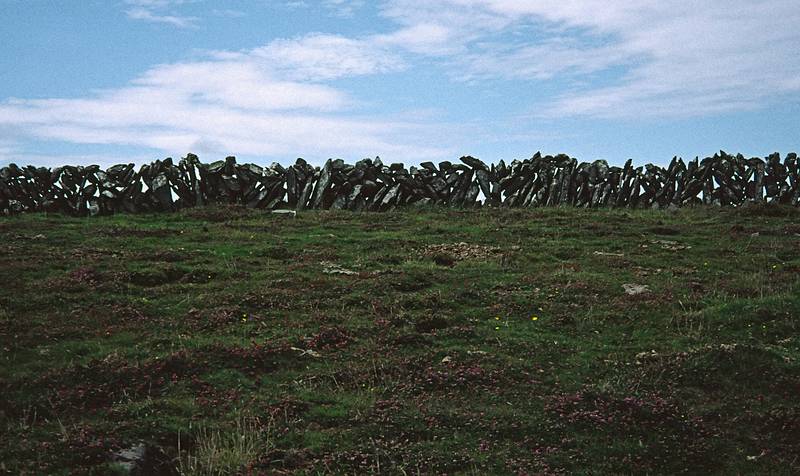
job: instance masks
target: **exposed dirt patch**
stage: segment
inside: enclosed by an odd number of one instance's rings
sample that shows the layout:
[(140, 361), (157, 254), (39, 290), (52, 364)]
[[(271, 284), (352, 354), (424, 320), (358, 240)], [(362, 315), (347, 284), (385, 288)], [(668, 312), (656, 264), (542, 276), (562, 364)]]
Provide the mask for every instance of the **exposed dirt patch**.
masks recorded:
[(746, 217), (766, 217), (785, 218), (800, 217), (800, 209), (789, 205), (782, 205), (758, 203), (754, 204), (748, 203), (748, 204), (732, 209), (731, 213), (735, 215)]
[(106, 408), (123, 399), (136, 399), (156, 395), (167, 386), (182, 381), (197, 384), (203, 383), (196, 378), (214, 368), (234, 368), (254, 376), (260, 373), (273, 371), (292, 364), (294, 354), (288, 345), (253, 344), (246, 347), (234, 347), (216, 346), (190, 351), (182, 350), (160, 358), (156, 358), (140, 363), (127, 361), (114, 353), (101, 360), (94, 360), (85, 365), (75, 366), (69, 369), (50, 372), (42, 376), (34, 385), (47, 390), (41, 394), (47, 405), (60, 409), (75, 408)]
[(264, 344), (254, 343), (246, 347), (232, 347), (216, 346), (209, 352), (205, 353), (213, 364), (226, 368), (235, 368), (246, 372), (251, 376), (261, 373), (274, 371), (281, 368), (290, 368), (293, 364), (300, 361), (296, 358), (297, 354), (288, 344), (274, 344), (268, 343)]
[[(657, 381), (662, 388), (668, 388), (676, 385), (691, 386), (704, 389), (709, 392), (726, 394), (733, 387), (743, 386), (752, 391), (771, 391), (777, 395), (789, 395), (800, 391), (800, 379), (784, 371), (786, 363), (777, 353), (760, 348), (736, 343), (728, 344), (707, 345), (683, 352), (661, 353), (653, 351), (636, 354), (636, 362), (640, 367), (641, 371), (651, 376), (658, 376), (657, 380), (645, 378), (641, 381)], [(747, 398), (746, 394), (742, 393), (741, 398)]]
[(735, 224), (730, 227), (729, 231), (730, 235), (734, 238), (740, 238), (759, 234), (766, 231), (762, 228), (747, 226), (740, 224)]
[(455, 265), (456, 259), (452, 255), (445, 253), (434, 253), (431, 257), (436, 264), (440, 266), (451, 267)]
[(181, 327), (193, 330), (215, 330), (220, 329), (242, 322), (242, 320), (247, 321), (250, 315), (241, 311), (237, 308), (223, 307), (218, 308), (208, 308), (198, 309), (194, 308), (190, 309), (179, 323)]
[(425, 247), (419, 252), (421, 256), (435, 260), (438, 259), (444, 261), (483, 260), (502, 255), (505, 251), (519, 249), (519, 247), (512, 247), (508, 249), (497, 247), (460, 242), (458, 243), (448, 243), (436, 245), (429, 245)]
[(185, 273), (179, 280), (180, 283), (187, 284), (204, 284), (209, 282), (213, 280), (217, 275), (217, 273), (209, 269), (203, 268), (193, 268)]
[(305, 339), (302, 344), (311, 349), (318, 350), (323, 350), (338, 349), (346, 347), (353, 339), (352, 335), (342, 328), (335, 326), (322, 328), (319, 332), (309, 338)]
[(449, 320), (441, 317), (434, 317), (429, 317), (423, 318), (415, 322), (414, 326), (416, 331), (420, 333), (429, 333), (449, 327), (451, 324)]
[[(612, 464), (638, 472), (651, 472), (684, 465), (691, 461), (693, 469), (711, 464), (711, 449), (704, 439), (711, 434), (700, 417), (686, 415), (686, 411), (675, 403), (657, 394), (647, 394), (621, 397), (586, 391), (580, 391), (576, 393), (556, 395), (547, 402), (545, 409), (573, 430), (572, 434), (586, 432), (600, 432), (637, 442), (643, 447), (644, 455), (639, 454), (634, 459), (626, 450), (619, 453), (611, 451), (607, 456)], [(643, 441), (654, 440), (659, 443), (644, 446)]]
[(579, 227), (584, 233), (573, 233), (569, 236), (584, 236), (588, 234), (595, 236), (618, 236), (625, 233), (620, 227), (611, 224), (590, 222), (590, 223), (583, 224)]
[(68, 275), (71, 280), (77, 283), (86, 285), (91, 287), (95, 287), (100, 279), (99, 273), (96, 272), (93, 268), (89, 267), (81, 267), (70, 272)]
[(153, 321), (142, 310), (135, 306), (128, 304), (113, 304), (111, 305), (95, 305), (86, 310), (74, 309), (70, 314), (70, 322), (62, 323), (53, 322), (45, 332), (49, 335), (59, 331), (67, 332), (76, 330), (97, 336), (110, 335), (118, 330), (138, 326)]
[(105, 291), (118, 290), (129, 281), (129, 274), (125, 272), (115, 271), (101, 271), (94, 267), (90, 266), (82, 266), (66, 273), (66, 275), (49, 277), (42, 284), (42, 288), (51, 291), (63, 291), (74, 293), (89, 290), (101, 290)]
[(796, 224), (790, 224), (779, 227), (755, 226), (735, 224), (729, 228), (730, 235), (734, 238), (755, 238), (759, 236), (800, 236), (800, 225)]
[(789, 235), (800, 236), (800, 224), (791, 224), (789, 225), (784, 225), (783, 230), (784, 234)]
[(656, 226), (658, 227), (653, 227), (647, 230), (648, 232), (659, 235), (668, 236), (673, 236), (680, 235), (681, 231), (676, 228), (669, 227), (663, 226)]
[(634, 428), (642, 432), (646, 427), (663, 429), (667, 426), (684, 427), (685, 423), (680, 418), (680, 411), (675, 404), (657, 395), (650, 395), (646, 397), (630, 397), (618, 398), (586, 391), (582, 391), (574, 394), (559, 395), (552, 397), (546, 406), (547, 410), (555, 412), (560, 418), (570, 423), (592, 426), (602, 426), (611, 425)]
[(295, 474), (311, 465), (312, 461), (308, 450), (282, 449), (272, 449), (257, 462), (248, 469), (248, 474)]
[(154, 261), (172, 263), (184, 261), (188, 260), (191, 255), (184, 250), (162, 250), (153, 253), (149, 253), (140, 255), (139, 258), (147, 261)]
[[(65, 465), (76, 467), (85, 467), (99, 464), (105, 462), (112, 451), (120, 449), (122, 445), (120, 439), (94, 427), (87, 423), (80, 423), (66, 426), (63, 434), (57, 440), (50, 442), (41, 442), (42, 446), (35, 459), (38, 460), (39, 466), (32, 474), (54, 474), (63, 470)], [(58, 458), (48, 458), (40, 459), (40, 455), (50, 453), (51, 457), (58, 456)]]
[(90, 409), (110, 406), (123, 398), (142, 397), (151, 395), (170, 383), (197, 372), (196, 362), (191, 359), (187, 352), (179, 352), (163, 358), (159, 358), (142, 363), (131, 363), (113, 354), (102, 360), (95, 360), (84, 366), (77, 366), (65, 371), (59, 370), (43, 375), (36, 384), (51, 390), (52, 394), (48, 401), (57, 408), (83, 408)]
[(99, 261), (106, 258), (118, 258), (129, 254), (123, 250), (115, 249), (94, 248), (86, 247), (76, 247), (64, 253), (63, 259), (68, 260), (66, 259), (78, 260), (83, 262), (90, 261)]
[(257, 251), (256, 254), (258, 256), (278, 260), (288, 260), (296, 256), (289, 250), (285, 246), (279, 245), (274, 245), (267, 248)]
[(226, 206), (220, 205), (215, 207), (199, 207), (191, 208), (181, 211), (183, 215), (191, 218), (215, 223), (224, 222), (231, 220), (237, 220), (253, 216), (259, 212), (255, 211), (246, 207), (235, 205)]
[[(297, 306), (301, 300), (301, 295), (302, 291), (300, 288), (286, 287), (282, 286), (277, 288), (268, 288), (261, 291), (256, 291), (245, 294), (240, 301), (240, 307), (254, 311), (265, 311), (265, 312), (290, 309)], [(281, 284), (277, 282), (274, 284)]]
[(432, 286), (435, 280), (430, 275), (422, 273), (415, 273), (411, 274), (407, 273), (398, 273), (396, 274), (389, 274), (382, 276), (384, 281), (394, 290), (408, 293), (420, 291), (428, 288)]
[(398, 335), (392, 340), (392, 344), (399, 347), (412, 348), (428, 346), (432, 344), (432, 339), (418, 333), (407, 333)]
[(99, 229), (98, 233), (104, 236), (125, 238), (129, 237), (144, 238), (161, 238), (179, 235), (183, 232), (180, 230), (164, 228), (151, 228), (147, 229), (131, 227), (114, 226), (112, 227)]
[(137, 271), (130, 274), (130, 282), (133, 284), (146, 287), (153, 287), (178, 282), (188, 274), (186, 270), (174, 266), (168, 265), (169, 266), (156, 267), (144, 270)]

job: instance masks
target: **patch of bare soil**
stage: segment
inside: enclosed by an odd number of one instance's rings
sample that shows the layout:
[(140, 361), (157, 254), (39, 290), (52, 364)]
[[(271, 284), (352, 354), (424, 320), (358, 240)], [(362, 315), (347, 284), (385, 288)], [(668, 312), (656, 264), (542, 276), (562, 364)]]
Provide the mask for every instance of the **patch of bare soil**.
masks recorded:
[(175, 229), (159, 228), (145, 229), (119, 226), (114, 226), (99, 230), (99, 234), (110, 237), (116, 237), (159, 238), (174, 236), (183, 232)]
[(747, 203), (745, 205), (731, 209), (730, 214), (745, 217), (755, 217), (759, 218), (766, 217), (771, 217), (788, 218), (800, 216), (800, 209), (790, 205), (784, 205), (760, 203)]
[(236, 205), (218, 205), (214, 207), (203, 207), (189, 208), (181, 212), (186, 216), (198, 220), (203, 220), (214, 223), (225, 222), (231, 220), (239, 220), (257, 214), (257, 212), (249, 208)]
[(513, 247), (506, 249), (482, 245), (461, 242), (457, 243), (447, 243), (435, 245), (429, 245), (423, 248), (420, 252), (421, 256), (432, 259), (442, 265), (450, 265), (457, 261), (470, 260), (479, 260), (502, 256), (507, 250), (516, 250), (520, 247)]

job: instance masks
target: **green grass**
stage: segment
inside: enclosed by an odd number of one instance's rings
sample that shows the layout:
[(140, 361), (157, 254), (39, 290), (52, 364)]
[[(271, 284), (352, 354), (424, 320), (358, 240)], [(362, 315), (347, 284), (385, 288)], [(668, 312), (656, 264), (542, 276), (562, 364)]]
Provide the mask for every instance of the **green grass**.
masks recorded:
[[(687, 208), (672, 212), (643, 210), (517, 209), (479, 210), (422, 209), (380, 214), (314, 211), (299, 213), (296, 219), (237, 208), (220, 207), (157, 215), (132, 215), (82, 219), (40, 214), (0, 219), (0, 474), (119, 474), (112, 453), (144, 442), (156, 449), (158, 468), (164, 474), (293, 474), (372, 473), (391, 474), (692, 473), (795, 474), (800, 471), (800, 280), (800, 210), (788, 208)], [(629, 297), (622, 284), (647, 284), (649, 293)], [(478, 246), (442, 252), (436, 245), (462, 243)]]

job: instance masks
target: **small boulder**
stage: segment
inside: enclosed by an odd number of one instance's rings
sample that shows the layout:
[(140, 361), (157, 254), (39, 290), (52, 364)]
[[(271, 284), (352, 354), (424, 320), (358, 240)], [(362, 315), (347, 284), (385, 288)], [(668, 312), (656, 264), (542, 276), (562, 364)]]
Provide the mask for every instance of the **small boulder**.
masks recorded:
[(150, 452), (144, 443), (140, 443), (131, 447), (118, 451), (113, 454), (112, 461), (121, 467), (128, 474), (133, 475), (146, 474), (147, 468), (150, 464), (149, 461), (151, 458)]
[(636, 284), (623, 284), (622, 286), (626, 294), (633, 296), (648, 293), (650, 292), (648, 285)]

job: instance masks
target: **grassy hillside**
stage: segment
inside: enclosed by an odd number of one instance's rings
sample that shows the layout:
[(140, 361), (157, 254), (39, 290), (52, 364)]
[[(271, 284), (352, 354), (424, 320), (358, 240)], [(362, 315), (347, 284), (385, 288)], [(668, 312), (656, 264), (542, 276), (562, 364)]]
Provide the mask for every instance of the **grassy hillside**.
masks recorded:
[(739, 210), (687, 208), (672, 212), (562, 209), (508, 210), (426, 210), (385, 213), (302, 212), (295, 218), (236, 208), (195, 209), (175, 214), (117, 216), (87, 219), (34, 215), (0, 219), (0, 474), (123, 473), (111, 455), (144, 441), (148, 446), (150, 470), (191, 474), (240, 471), (253, 474), (384, 473), (538, 474), (543, 473), (800, 473), (800, 272), (800, 209), (750, 207)]

